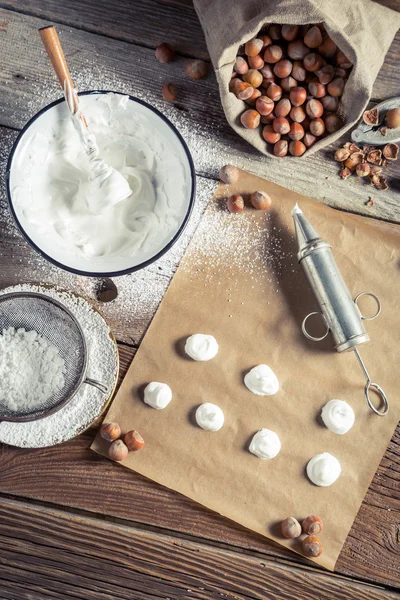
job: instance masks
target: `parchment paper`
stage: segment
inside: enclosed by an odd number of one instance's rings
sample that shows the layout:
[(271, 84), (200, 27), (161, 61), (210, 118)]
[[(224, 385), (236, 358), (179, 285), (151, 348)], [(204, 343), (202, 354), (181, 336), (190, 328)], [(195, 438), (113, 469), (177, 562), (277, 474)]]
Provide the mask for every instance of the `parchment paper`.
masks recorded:
[[(253, 237), (265, 236), (265, 247), (270, 249), (263, 258), (250, 250), (237, 268), (235, 259), (223, 256), (219, 262), (200, 255), (204, 231), (200, 225), (109, 411), (105, 420), (119, 422), (124, 432), (136, 428), (143, 436), (147, 445), (141, 452), (129, 454), (124, 465), (295, 551), (300, 551), (299, 541), (287, 541), (280, 536), (278, 523), (291, 514), (302, 520), (309, 514), (318, 514), (325, 522), (321, 537), (325, 552), (315, 561), (332, 570), (373, 476), (396, 426), (400, 414), (398, 357), (397, 352), (400, 330), (398, 315), (400, 239), (398, 227), (336, 211), (243, 171), (239, 183), (233, 187), (219, 185), (214, 202), (234, 192), (267, 191), (273, 199), (273, 209), (267, 214), (248, 208), (245, 213), (227, 216), (232, 220), (243, 219), (244, 234), (251, 250)], [(324, 239), (332, 243), (334, 255), (353, 296), (367, 290), (379, 294), (383, 308), (380, 317), (366, 324), (372, 341), (360, 350), (373, 379), (385, 389), (391, 404), (387, 417), (375, 416), (367, 406), (363, 395), (364, 379), (354, 353), (336, 353), (330, 336), (322, 342), (314, 343), (303, 338), (300, 327), (303, 316), (318, 308), (295, 257), (296, 250), (291, 210), (296, 201)], [(331, 398), (346, 399), (357, 413), (354, 428), (345, 435), (337, 435), (324, 428), (319, 419), (321, 407)], [(342, 475), (331, 487), (321, 488), (309, 483), (304, 468), (311, 457), (325, 451), (332, 453), (342, 464)], [(280, 380), (280, 391), (272, 397), (259, 397), (250, 393), (243, 384), (243, 375), (259, 363), (269, 364)], [(221, 347), (215, 360), (203, 363), (186, 358), (183, 353), (184, 340), (195, 332), (213, 333)], [(277, 432), (282, 442), (282, 450), (274, 460), (261, 460), (247, 451), (253, 433), (263, 426)], [(206, 400), (218, 404), (225, 412), (225, 426), (217, 433), (206, 432), (196, 426), (193, 415), (197, 406)], [(156, 411), (142, 402), (144, 386), (151, 381), (167, 382), (173, 390), (173, 400), (165, 410)], [(211, 227), (210, 215), (220, 219), (219, 209), (211, 202), (203, 221)], [(108, 445), (98, 436), (91, 447), (98, 453), (106, 455)]]

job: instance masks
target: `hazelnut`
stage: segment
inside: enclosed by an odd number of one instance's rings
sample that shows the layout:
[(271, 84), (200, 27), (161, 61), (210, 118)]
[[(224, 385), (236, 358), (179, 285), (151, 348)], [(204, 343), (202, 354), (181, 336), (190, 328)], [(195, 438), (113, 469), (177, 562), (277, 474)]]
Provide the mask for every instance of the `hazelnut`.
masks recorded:
[(350, 156), (350, 152), (348, 149), (344, 148), (337, 149), (334, 155), (335, 160), (339, 162), (344, 162)]
[(208, 67), (209, 69), (208, 63), (202, 60), (196, 59), (188, 62), (186, 66), (186, 73), (191, 79), (196, 80), (202, 79), (206, 77), (208, 73)]
[(316, 26), (314, 26), (309, 29), (304, 37), (304, 44), (310, 48), (317, 48), (321, 45), (323, 40), (322, 35), (320, 29)]
[(341, 68), (335, 68), (335, 77), (339, 77), (345, 79), (347, 78), (348, 74), (346, 70)]
[(272, 44), (272, 40), (269, 35), (263, 34), (261, 37), (263, 44), (262, 49), (264, 49), (268, 46)]
[(251, 85), (253, 88), (257, 88), (262, 84), (263, 78), (262, 74), (256, 69), (250, 69), (248, 72), (243, 75), (243, 80)]
[(303, 62), (304, 66), (306, 70), (311, 72), (315, 72), (324, 66), (324, 59), (318, 54), (314, 53), (310, 53), (305, 56)]
[(308, 87), (310, 94), (316, 98), (321, 98), (326, 95), (326, 89), (325, 85), (324, 85), (317, 80), (314, 80), (308, 84)]
[(269, 78), (263, 77), (263, 80), (262, 87), (266, 88), (264, 89), (266, 90), (270, 84), (275, 82), (275, 77), (274, 75), (271, 77), (267, 77)]
[(288, 151), (288, 142), (285, 140), (280, 140), (274, 144), (273, 152), (275, 156), (282, 157), (286, 156)]
[(385, 178), (379, 175), (373, 175), (371, 179), (371, 181), (376, 188), (380, 190), (387, 190), (388, 186)]
[(273, 114), (275, 113), (271, 113), (267, 115), (262, 115), (260, 121), (263, 124), (271, 124), (271, 122), (277, 117)]
[(304, 110), (303, 106), (295, 106), (291, 109), (290, 114), (290, 118), (294, 121), (298, 123), (302, 123), (306, 117), (306, 114)]
[(282, 135), (287, 134), (290, 130), (290, 126), (289, 122), (286, 118), (282, 117), (278, 117), (272, 122), (272, 126), (275, 132), (280, 134)]
[(297, 519), (293, 517), (287, 517), (281, 524), (281, 530), (282, 534), (285, 538), (292, 539), (297, 538), (302, 534), (301, 526)]
[(301, 87), (295, 87), (290, 90), (290, 92), (289, 97), (292, 105), (296, 107), (300, 106), (301, 105), (305, 102), (307, 95), (305, 88)]
[(290, 76), (285, 78), (281, 79), (280, 84), (283, 90), (287, 91), (285, 92), (290, 92), (291, 88), (297, 87), (297, 81), (292, 77)]
[(275, 102), (280, 100), (282, 96), (282, 88), (278, 85), (275, 83), (271, 83), (267, 89), (267, 93), (269, 98)]
[(326, 36), (322, 43), (318, 48), (318, 52), (324, 57), (327, 58), (331, 58), (335, 55), (337, 48), (337, 47), (334, 41), (328, 36)]
[(298, 40), (291, 41), (288, 45), (287, 49), (287, 53), (289, 57), (293, 60), (303, 60), (305, 56), (309, 53), (309, 48), (305, 45), (303, 41), (298, 39)]
[(314, 536), (308, 536), (302, 540), (302, 546), (303, 552), (306, 557), (317, 557), (321, 555), (323, 550), (321, 543), (318, 537)]
[(235, 94), (238, 99), (245, 100), (249, 99), (252, 95), (255, 89), (249, 83), (236, 79), (235, 79), (230, 82), (230, 91)]
[(322, 116), (324, 109), (322, 103), (318, 100), (313, 98), (308, 101), (306, 105), (306, 109), (307, 115), (311, 118), (317, 118)]
[(346, 179), (351, 176), (352, 172), (348, 167), (344, 167), (340, 172), (340, 176), (342, 179)]
[(336, 112), (338, 108), (339, 103), (339, 99), (337, 97), (329, 96), (331, 95), (327, 95), (323, 97), (320, 100), (326, 112)]
[(352, 67), (352, 64), (343, 52), (339, 50), (336, 56), (336, 63), (339, 67), (344, 69), (348, 69)]
[(393, 143), (389, 143), (384, 146), (384, 147), (382, 152), (384, 157), (389, 160), (397, 160), (399, 151), (399, 147), (397, 144)]
[(355, 152), (350, 154), (350, 155), (345, 161), (344, 166), (352, 170), (355, 170), (356, 166), (362, 162), (363, 162), (364, 157), (362, 152)]
[(369, 175), (370, 173), (370, 166), (368, 163), (362, 162), (363, 163), (359, 163), (356, 167), (356, 172), (357, 176), (361, 177), (365, 177)]
[(238, 213), (243, 211), (244, 207), (244, 200), (242, 196), (237, 194), (230, 196), (228, 200), (227, 205), (229, 212), (234, 213)]
[(247, 62), (244, 57), (238, 56), (234, 64), (233, 69), (236, 73), (243, 75), (248, 71), (249, 67)]
[[(371, 163), (371, 164), (380, 165), (380, 164), (382, 157), (382, 151), (378, 149), (374, 149), (374, 150), (369, 151), (367, 155), (367, 161)], [(362, 157), (362, 153), (360, 153), (361, 155)]]
[(309, 131), (309, 130), (311, 119), (306, 115), (305, 119), (302, 121), (302, 125), (305, 131)]
[(256, 110), (252, 109), (248, 109), (241, 115), (240, 119), (243, 126), (248, 129), (253, 129), (257, 128), (260, 123), (260, 115)]
[(273, 143), (273, 144), (280, 140), (281, 136), (279, 133), (276, 133), (271, 125), (267, 125), (263, 128), (262, 135), (266, 142)]
[(300, 82), (304, 81), (306, 79), (307, 73), (306, 69), (304, 68), (303, 63), (299, 60), (295, 60), (293, 64), (292, 72), (291, 74), (293, 78)]
[(271, 24), (268, 29), (268, 33), (272, 40), (279, 40), (281, 37), (281, 31), (282, 29), (281, 25), (277, 24)]
[(288, 77), (291, 73), (293, 67), (292, 62), (286, 59), (283, 59), (278, 61), (275, 65), (273, 69), (274, 72), (277, 77), (282, 78)]
[(343, 78), (337, 77), (328, 83), (327, 86), (328, 93), (332, 96), (337, 97), (342, 95), (345, 83)]
[(276, 45), (271, 45), (266, 48), (264, 54), (264, 61), (268, 63), (277, 63), (282, 57), (283, 52), (281, 47)]
[(288, 134), (291, 139), (292, 140), (296, 141), (301, 140), (304, 136), (304, 129), (301, 124), (295, 122), (291, 124), (289, 134)]
[(250, 57), (254, 57), (254, 56), (258, 55), (263, 47), (263, 40), (259, 38), (254, 38), (250, 40), (245, 44), (245, 54)]
[(108, 442), (112, 442), (116, 440), (120, 437), (121, 433), (121, 429), (118, 423), (112, 422), (110, 423), (103, 423), (100, 429), (100, 436)]
[(155, 51), (155, 56), (158, 61), (162, 63), (167, 63), (171, 61), (172, 61), (175, 56), (175, 51), (170, 45), (166, 43), (161, 43), (163, 44), (158, 45)]
[(272, 106), (271, 113), (273, 109), (274, 110), (276, 117), (286, 117), (290, 112), (291, 108), (291, 104), (289, 99), (285, 98), (283, 98), (276, 104), (275, 109)]
[(303, 142), (299, 141), (291, 141), (289, 144), (289, 151), (292, 156), (294, 156), (298, 157), (302, 155), (303, 155), (306, 150), (306, 147)]
[(116, 439), (118, 440), (113, 441), (108, 450), (108, 457), (115, 461), (123, 461), (128, 455), (129, 451), (127, 445), (120, 439)]
[(400, 127), (400, 108), (395, 108), (388, 110), (386, 114), (386, 123), (388, 128), (396, 128)]
[(256, 103), (257, 99), (261, 97), (262, 94), (260, 90), (258, 89), (254, 89), (253, 93), (246, 101), (247, 104), (253, 107), (257, 104)]
[(172, 83), (168, 83), (163, 86), (162, 91), (163, 98), (168, 101), (175, 101), (177, 97), (178, 93), (178, 89), (176, 85)]
[(304, 144), (307, 148), (311, 147), (313, 145), (317, 139), (315, 136), (308, 132), (306, 132), (302, 140)]
[(229, 185), (237, 182), (239, 177), (240, 172), (238, 168), (232, 165), (229, 164), (222, 167), (219, 172), (219, 177), (221, 181)]
[(312, 515), (302, 521), (302, 529), (305, 534), (310, 535), (316, 535), (321, 532), (323, 528), (323, 524), (321, 519), (318, 516)]
[(321, 84), (325, 85), (327, 84), (332, 80), (335, 75), (335, 70), (333, 66), (328, 64), (329, 65), (325, 65), (315, 72), (315, 74), (318, 78)]
[(248, 63), (251, 69), (261, 69), (264, 65), (264, 61), (261, 55), (257, 55), (254, 57), (248, 57)]
[(290, 41), (294, 40), (297, 36), (299, 31), (299, 26), (297, 25), (282, 25), (281, 35), (285, 40)]
[(127, 447), (130, 451), (137, 451), (143, 448), (144, 446), (144, 440), (140, 434), (135, 430), (131, 430), (124, 435), (124, 441)]
[(266, 193), (262, 191), (256, 191), (250, 195), (250, 201), (254, 208), (258, 210), (268, 210), (272, 203), (270, 196)]
[(274, 102), (267, 96), (260, 96), (256, 101), (256, 109), (260, 114), (261, 115), (265, 116), (271, 113), (274, 109)]
[(261, 74), (262, 74), (264, 79), (269, 79), (274, 80), (274, 74), (270, 65), (268, 64), (264, 64), (264, 65), (260, 70)]
[(325, 126), (328, 133), (333, 133), (337, 131), (343, 126), (343, 122), (341, 117), (336, 113), (331, 113), (325, 116)]

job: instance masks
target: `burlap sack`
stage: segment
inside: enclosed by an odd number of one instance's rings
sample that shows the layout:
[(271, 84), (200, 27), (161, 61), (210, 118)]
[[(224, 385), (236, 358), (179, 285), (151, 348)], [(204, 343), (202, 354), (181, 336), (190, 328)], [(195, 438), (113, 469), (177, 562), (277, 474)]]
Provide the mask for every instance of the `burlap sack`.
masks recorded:
[(324, 22), (327, 31), (337, 45), (355, 65), (346, 84), (339, 111), (344, 120), (345, 126), (335, 133), (323, 138), (312, 146), (304, 155), (310, 154), (334, 141), (359, 120), (370, 98), (374, 82), (392, 41), (400, 25), (400, 14), (368, 0), (195, 0), (194, 4), (205, 34), (207, 45), (217, 78), (222, 104), (229, 123), (237, 133), (264, 154), (272, 156), (260, 134), (260, 129), (250, 130), (244, 129), (239, 120), (240, 115), (248, 106), (229, 92), (229, 83), (238, 47), (256, 35), (265, 23), (294, 24), (308, 24)]

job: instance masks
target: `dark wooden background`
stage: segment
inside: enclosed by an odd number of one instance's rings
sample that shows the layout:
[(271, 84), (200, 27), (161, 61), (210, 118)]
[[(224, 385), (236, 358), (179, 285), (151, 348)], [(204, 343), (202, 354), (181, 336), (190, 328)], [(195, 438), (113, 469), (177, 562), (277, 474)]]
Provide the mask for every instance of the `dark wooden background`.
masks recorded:
[[(186, 499), (88, 451), (95, 431), (91, 430), (68, 443), (44, 450), (23, 450), (0, 446), (0, 600), (85, 599), (248, 599), (264, 598), (377, 599), (400, 598), (400, 432), (398, 428), (373, 480), (340, 557), (335, 574), (328, 574), (293, 554)], [(354, 180), (343, 182), (337, 176), (337, 166), (331, 159), (332, 147), (302, 162), (265, 160), (230, 130), (221, 109), (214, 75), (201, 82), (190, 82), (183, 71), (188, 57), (208, 58), (203, 34), (190, 0), (81, 1), (33, 0), (0, 2), (0, 160), (2, 171), (19, 129), (37, 110), (60, 95), (36, 30), (49, 22), (56, 24), (73, 74), (82, 90), (104, 87), (138, 95), (156, 104), (181, 127), (194, 155), (200, 190), (209, 190), (220, 166), (228, 161), (336, 207), (399, 223), (400, 168), (391, 166), (391, 191), (374, 193), (374, 207), (364, 205), (372, 191)], [(124, 305), (123, 294), (104, 310), (119, 340), (122, 379), (177, 265), (171, 260), (115, 283), (138, 300)], [(67, 276), (37, 257), (19, 235), (8, 217), (3, 188), (0, 199), (0, 287), (23, 281), (45, 281), (66, 285), (91, 296), (94, 282)], [(373, 89), (374, 102), (400, 93), (400, 38), (397, 34)], [(177, 60), (162, 66), (154, 59), (154, 48), (164, 40), (178, 48)], [(176, 108), (162, 104), (160, 90), (166, 81), (174, 81), (182, 91)], [(400, 11), (400, 0), (387, 0), (381, 3)], [(142, 301), (148, 285), (151, 302)]]

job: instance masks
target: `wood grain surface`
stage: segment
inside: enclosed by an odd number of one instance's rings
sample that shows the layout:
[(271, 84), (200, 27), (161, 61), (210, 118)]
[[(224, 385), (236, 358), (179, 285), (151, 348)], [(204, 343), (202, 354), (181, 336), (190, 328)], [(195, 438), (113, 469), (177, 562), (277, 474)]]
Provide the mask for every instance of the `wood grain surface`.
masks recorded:
[[(131, 599), (140, 600), (159, 598), (200, 599), (222, 598), (239, 599), (258, 599), (273, 598), (277, 600), (322, 598), (326, 600), (387, 600), (399, 598), (395, 593), (305, 567), (301, 568), (256, 555), (247, 555), (197, 542), (179, 540), (168, 535), (146, 531), (124, 524), (102, 522), (79, 515), (72, 516), (61, 511), (3, 499), (0, 503), (0, 526), (2, 533), (2, 543), (0, 548), (2, 599), (76, 598), (99, 600)], [(118, 495), (114, 493), (114, 502), (118, 504)]]

